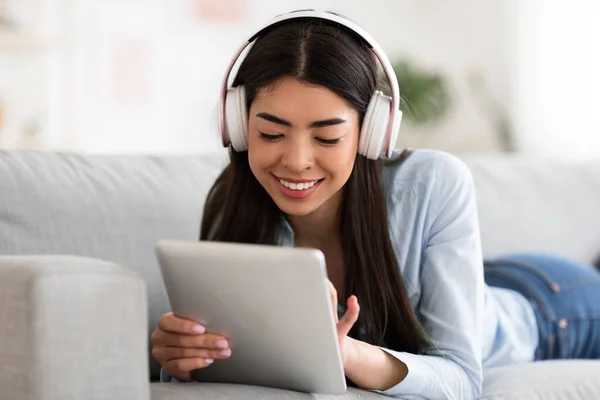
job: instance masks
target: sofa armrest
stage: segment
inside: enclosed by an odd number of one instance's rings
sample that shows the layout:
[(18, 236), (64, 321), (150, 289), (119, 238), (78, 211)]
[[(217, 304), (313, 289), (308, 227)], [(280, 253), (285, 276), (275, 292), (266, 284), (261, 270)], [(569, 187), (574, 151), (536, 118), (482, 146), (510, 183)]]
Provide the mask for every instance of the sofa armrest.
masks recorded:
[(147, 302), (145, 281), (135, 271), (109, 262), (73, 256), (0, 256), (0, 385), (1, 397), (13, 400), (69, 400), (73, 399), (112, 400), (148, 400), (150, 396), (148, 359)]

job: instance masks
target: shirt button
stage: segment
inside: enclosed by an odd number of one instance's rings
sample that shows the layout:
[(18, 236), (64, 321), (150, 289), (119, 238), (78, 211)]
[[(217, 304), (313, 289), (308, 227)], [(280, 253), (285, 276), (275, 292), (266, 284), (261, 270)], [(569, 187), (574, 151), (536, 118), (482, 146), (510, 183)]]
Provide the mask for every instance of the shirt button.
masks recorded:
[(556, 283), (552, 283), (551, 287), (554, 292), (559, 292), (560, 290), (560, 285)]
[(561, 319), (559, 322), (559, 324), (560, 328), (565, 329), (568, 325), (568, 321), (565, 319)]

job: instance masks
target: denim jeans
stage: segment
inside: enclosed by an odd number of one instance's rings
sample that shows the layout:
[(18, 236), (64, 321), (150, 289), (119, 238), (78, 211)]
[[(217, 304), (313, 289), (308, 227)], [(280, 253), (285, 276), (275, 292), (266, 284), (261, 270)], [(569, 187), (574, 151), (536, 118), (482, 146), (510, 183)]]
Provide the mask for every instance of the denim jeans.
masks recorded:
[(535, 354), (536, 360), (561, 359), (600, 359), (600, 272), (590, 265), (583, 264), (566, 258), (547, 254), (527, 253), (519, 253), (484, 261), (484, 271), (486, 283), (491, 286), (515, 290), (527, 298), (532, 305), (537, 321), (539, 332), (539, 345)]

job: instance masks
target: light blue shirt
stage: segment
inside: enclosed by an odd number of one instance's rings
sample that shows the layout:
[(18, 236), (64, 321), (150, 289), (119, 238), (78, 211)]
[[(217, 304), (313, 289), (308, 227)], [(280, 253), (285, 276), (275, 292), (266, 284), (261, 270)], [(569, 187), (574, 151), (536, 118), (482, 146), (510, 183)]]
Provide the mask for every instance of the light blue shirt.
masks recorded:
[[(509, 290), (489, 287), (484, 282), (481, 242), (473, 177), (467, 166), (455, 156), (436, 150), (416, 150), (402, 164), (385, 166), (382, 172), (382, 181), (388, 212), (390, 233), (404, 283), (412, 306), (436, 348), (418, 355), (382, 348), (408, 366), (408, 375), (404, 381), (382, 393), (407, 399), (446, 400), (467, 400), (480, 398), (482, 390), (482, 371), (484, 367), (507, 365), (531, 361), (538, 343), (537, 323), (530, 304), (522, 295)], [(284, 224), (279, 237), (279, 245), (293, 246), (294, 233), (289, 224)]]
[[(482, 253), (474, 183), (471, 173), (467, 166), (455, 156), (436, 150), (415, 150), (402, 165), (390, 165), (383, 168), (382, 183), (388, 211), (390, 234), (410, 302), (435, 348), (426, 350), (420, 355), (381, 348), (407, 365), (409, 373), (403, 382), (381, 393), (406, 399), (445, 400), (467, 400), (479, 398), (482, 392), (483, 368), (532, 361), (538, 342), (538, 330), (532, 308), (525, 298), (516, 292), (487, 286), (484, 282)], [(278, 241), (281, 246), (294, 246), (294, 234), (289, 224), (283, 223)]]

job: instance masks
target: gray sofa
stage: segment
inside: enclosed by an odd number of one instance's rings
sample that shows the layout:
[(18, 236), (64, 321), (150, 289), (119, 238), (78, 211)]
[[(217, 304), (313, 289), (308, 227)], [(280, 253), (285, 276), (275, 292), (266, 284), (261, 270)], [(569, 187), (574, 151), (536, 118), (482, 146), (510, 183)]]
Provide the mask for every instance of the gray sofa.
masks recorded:
[[(0, 399), (21, 400), (76, 400), (293, 399), (375, 399), (383, 396), (354, 389), (339, 397), (246, 386), (210, 384), (158, 384), (159, 367), (149, 356), (149, 333), (154, 330), (159, 316), (170, 310), (152, 246), (158, 238), (197, 239), (204, 195), (225, 162), (225, 153), (207, 156), (119, 156), (64, 154), (29, 151), (0, 151)], [(487, 256), (518, 250), (547, 250), (590, 262), (600, 254), (600, 162), (569, 164), (511, 156), (464, 156), (476, 179), (484, 250)], [(483, 399), (600, 399), (600, 361), (553, 361), (486, 370)]]

